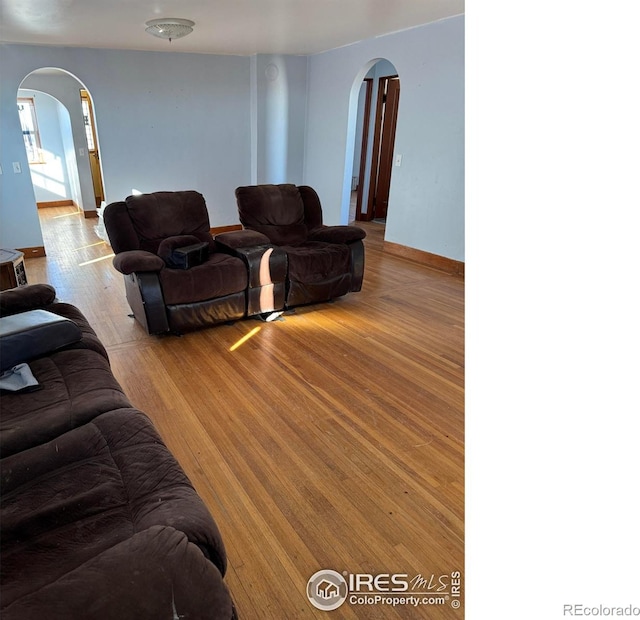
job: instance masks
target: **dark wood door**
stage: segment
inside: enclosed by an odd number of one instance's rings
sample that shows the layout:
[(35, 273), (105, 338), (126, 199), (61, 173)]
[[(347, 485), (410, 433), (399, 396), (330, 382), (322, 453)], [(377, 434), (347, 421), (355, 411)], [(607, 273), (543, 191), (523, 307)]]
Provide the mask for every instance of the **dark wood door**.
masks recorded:
[(397, 116), (400, 90), (400, 86), (398, 78), (394, 78), (386, 80), (386, 88), (382, 118), (382, 128), (379, 163), (374, 205), (374, 218), (384, 219), (387, 215), (392, 169)]
[(363, 125), (362, 130), (362, 137), (360, 162), (356, 201), (356, 212), (355, 219), (360, 221), (372, 219), (367, 217), (367, 213), (363, 211), (364, 190), (365, 182), (367, 157), (367, 153), (369, 141), (369, 135), (370, 119), (372, 104), (373, 82), (373, 78), (364, 78), (365, 90), (365, 101), (364, 112), (362, 120)]
[(393, 156), (400, 89), (400, 84), (398, 76), (380, 77), (379, 85), (373, 148), (370, 183), (367, 210), (367, 219), (384, 219), (387, 215), (393, 160)]

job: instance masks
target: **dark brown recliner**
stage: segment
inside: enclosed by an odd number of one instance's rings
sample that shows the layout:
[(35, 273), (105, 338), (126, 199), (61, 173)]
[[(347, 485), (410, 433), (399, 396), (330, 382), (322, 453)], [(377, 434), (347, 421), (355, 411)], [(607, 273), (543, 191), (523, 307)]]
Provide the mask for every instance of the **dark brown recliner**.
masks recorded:
[(300, 305), (328, 301), (352, 292), (361, 290), (364, 270), (364, 246), (362, 240), (366, 235), (365, 231), (355, 226), (323, 226), (322, 209), (318, 195), (312, 187), (289, 184), (238, 187), (235, 192), (239, 213), (239, 218), (244, 228), (261, 234), (264, 242), (277, 246), (286, 253), (288, 266), (287, 270), (285, 306), (289, 308)]
[[(159, 192), (130, 196), (124, 201), (111, 203), (105, 207), (103, 216), (110, 243), (115, 253), (113, 266), (124, 275), (127, 299), (135, 317), (151, 335), (167, 332), (179, 333), (244, 317), (246, 313), (247, 268), (241, 259), (216, 251), (216, 245), (211, 235), (208, 213), (204, 197), (196, 191)], [(208, 243), (208, 256), (202, 263), (187, 269), (171, 268), (173, 250), (199, 243)]]

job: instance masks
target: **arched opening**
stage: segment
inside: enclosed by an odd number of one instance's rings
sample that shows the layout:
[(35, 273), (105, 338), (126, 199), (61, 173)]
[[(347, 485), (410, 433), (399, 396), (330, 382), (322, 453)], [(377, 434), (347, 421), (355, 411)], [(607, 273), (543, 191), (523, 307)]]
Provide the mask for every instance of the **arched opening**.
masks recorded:
[(353, 136), (349, 136), (350, 152), (347, 153), (347, 166), (351, 171), (349, 182), (349, 214), (348, 221), (374, 221), (384, 224), (387, 216), (392, 172), (394, 167), (401, 164), (401, 156), (394, 157), (395, 130), (399, 106), (400, 80), (395, 66), (386, 59), (376, 59), (369, 62), (356, 77), (351, 93), (349, 123)]
[(29, 166), (29, 170), (37, 205), (41, 208), (45, 206), (78, 206), (82, 203), (77, 173), (77, 163), (71, 130), (70, 116), (66, 107), (55, 97), (43, 91), (21, 86), (17, 99), (20, 120)]
[(91, 98), (84, 84), (70, 73), (58, 68), (42, 68), (29, 73), (20, 83), (17, 94), (20, 120), (34, 193), (38, 208), (55, 207), (66, 207), (87, 218), (97, 217), (97, 208), (104, 199), (101, 168), (99, 159), (98, 142)]

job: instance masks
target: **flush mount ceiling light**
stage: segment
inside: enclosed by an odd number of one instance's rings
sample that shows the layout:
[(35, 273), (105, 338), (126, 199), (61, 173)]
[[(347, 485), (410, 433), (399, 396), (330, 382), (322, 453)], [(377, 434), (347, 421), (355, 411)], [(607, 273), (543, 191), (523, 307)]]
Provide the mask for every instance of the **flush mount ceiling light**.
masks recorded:
[(146, 32), (159, 38), (171, 40), (183, 37), (191, 33), (195, 24), (193, 21), (187, 19), (173, 18), (163, 18), (151, 20), (146, 22)]

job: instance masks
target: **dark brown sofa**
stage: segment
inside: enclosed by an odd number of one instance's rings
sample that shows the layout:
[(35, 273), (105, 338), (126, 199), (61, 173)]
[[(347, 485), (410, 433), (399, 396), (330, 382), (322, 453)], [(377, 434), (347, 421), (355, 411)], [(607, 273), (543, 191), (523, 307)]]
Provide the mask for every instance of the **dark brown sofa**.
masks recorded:
[(39, 308), (69, 319), (81, 328), (79, 340), (36, 358), (26, 349), (24, 359), (42, 388), (28, 392), (2, 392), (0, 413), (1, 543), (0, 584), (0, 616), (5, 620), (80, 619), (106, 620), (175, 618), (224, 620), (237, 617), (225, 582), (226, 552), (218, 528), (180, 466), (163, 443), (148, 417), (131, 405), (110, 370), (107, 353), (88, 322), (76, 307), (56, 301), (54, 288), (46, 285), (29, 285), (0, 293), (1, 318)]

